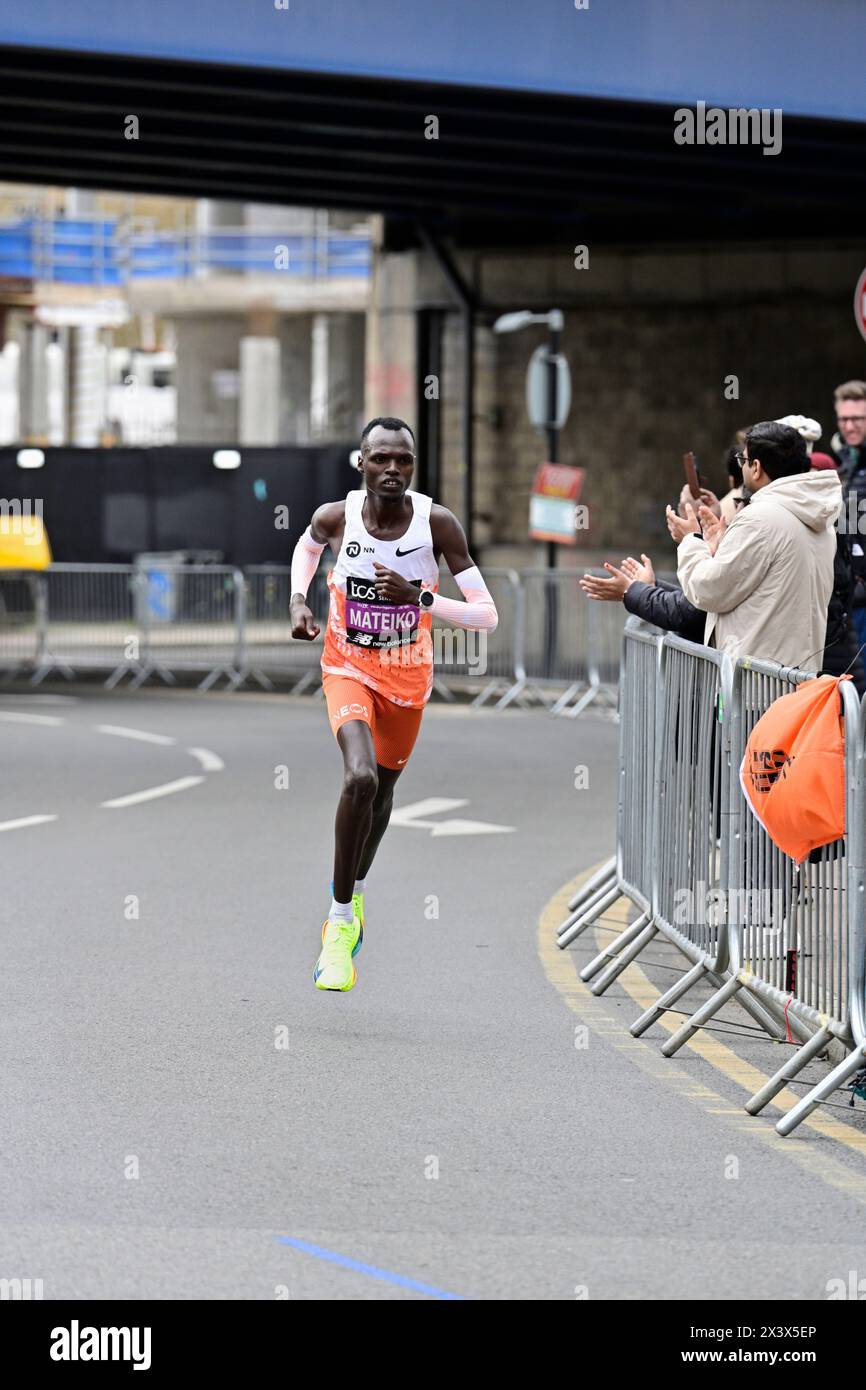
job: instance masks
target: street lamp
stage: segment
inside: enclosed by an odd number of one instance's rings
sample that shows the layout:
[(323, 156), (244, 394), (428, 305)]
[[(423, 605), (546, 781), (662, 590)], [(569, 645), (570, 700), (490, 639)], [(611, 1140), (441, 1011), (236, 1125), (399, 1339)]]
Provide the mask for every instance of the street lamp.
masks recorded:
[[(546, 409), (535, 419), (530, 404), (530, 415), (534, 425), (542, 427), (547, 437), (547, 461), (557, 463), (560, 425), (558, 395), (561, 337), (565, 319), (561, 310), (553, 309), (542, 314), (526, 310), (510, 312), (500, 316), (493, 325), (493, 331), (500, 334), (515, 332), (533, 324), (545, 324), (548, 328)], [(545, 674), (549, 677), (555, 676), (556, 633), (557, 629), (557, 592), (552, 573), (557, 567), (557, 544), (549, 539), (547, 545), (547, 578), (545, 582)], [(562, 422), (568, 408), (570, 394), (567, 389)]]

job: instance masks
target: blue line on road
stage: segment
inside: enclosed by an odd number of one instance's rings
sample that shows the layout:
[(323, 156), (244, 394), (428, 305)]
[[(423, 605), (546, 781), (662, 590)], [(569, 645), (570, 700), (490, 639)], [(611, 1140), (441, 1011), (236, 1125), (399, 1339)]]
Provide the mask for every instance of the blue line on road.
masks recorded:
[(278, 1242), (292, 1247), (330, 1262), (363, 1274), (425, 1294), (441, 1300), (454, 1300), (463, 1301), (464, 1296), (448, 1292), (412, 1279), (405, 1276), (363, 1263), (352, 1258), (292, 1237), (276, 1237)]

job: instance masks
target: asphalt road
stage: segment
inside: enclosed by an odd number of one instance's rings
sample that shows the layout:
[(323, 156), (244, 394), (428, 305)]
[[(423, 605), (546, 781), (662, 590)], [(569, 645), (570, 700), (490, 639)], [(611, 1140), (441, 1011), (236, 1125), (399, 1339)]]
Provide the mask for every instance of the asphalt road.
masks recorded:
[[(619, 983), (600, 1001), (590, 1000), (575, 973), (604, 937), (582, 938), (568, 954), (550, 948), (558, 892), (613, 850), (616, 728), (604, 719), (556, 720), (534, 712), (431, 708), (395, 802), (428, 825), (392, 826), (367, 884), (368, 929), (352, 994), (321, 994), (311, 982), (328, 890), (339, 759), (320, 700), (159, 692), (111, 695), (81, 691), (73, 696), (0, 696), (2, 907), (2, 1115), (0, 1119), (0, 1278), (42, 1278), (45, 1298), (513, 1298), (518, 1299), (827, 1298), (827, 1282), (866, 1267), (859, 1236), (866, 1199), (866, 1128), (835, 1111), (836, 1132), (805, 1128), (787, 1142), (773, 1136), (775, 1110), (751, 1120), (740, 1109), (747, 1092), (731, 1063), (687, 1049), (671, 1064), (659, 1058), (660, 1027), (635, 1044), (626, 1029), (640, 1009)], [(730, 1055), (767, 1073), (779, 1064), (773, 1047), (736, 1033), (723, 1039)], [(673, 955), (656, 947), (645, 977), (667, 984)], [(440, 833), (467, 819), (509, 831)], [(128, 798), (178, 781), (178, 789), (146, 801)], [(411, 812), (429, 797), (462, 804)], [(575, 789), (575, 766), (586, 766), (590, 786)]]

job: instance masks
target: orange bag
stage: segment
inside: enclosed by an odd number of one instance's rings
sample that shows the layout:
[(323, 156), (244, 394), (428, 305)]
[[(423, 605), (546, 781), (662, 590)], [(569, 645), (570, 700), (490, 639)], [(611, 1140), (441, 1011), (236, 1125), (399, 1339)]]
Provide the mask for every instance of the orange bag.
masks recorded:
[(757, 723), (748, 740), (740, 772), (741, 787), (749, 805), (773, 842), (799, 865), (812, 850), (841, 838), (845, 831), (845, 787), (843, 721), (840, 708), (839, 681), (852, 678), (823, 676), (806, 682), (774, 702)]

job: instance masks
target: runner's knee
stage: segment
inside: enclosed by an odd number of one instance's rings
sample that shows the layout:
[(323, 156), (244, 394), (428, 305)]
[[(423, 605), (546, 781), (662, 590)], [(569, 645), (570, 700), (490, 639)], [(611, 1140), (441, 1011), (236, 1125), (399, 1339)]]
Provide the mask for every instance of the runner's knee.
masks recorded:
[(344, 792), (360, 803), (370, 803), (375, 799), (378, 789), (378, 777), (375, 767), (365, 764), (358, 764), (347, 768), (344, 777)]

